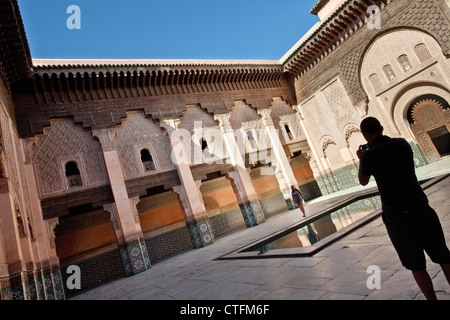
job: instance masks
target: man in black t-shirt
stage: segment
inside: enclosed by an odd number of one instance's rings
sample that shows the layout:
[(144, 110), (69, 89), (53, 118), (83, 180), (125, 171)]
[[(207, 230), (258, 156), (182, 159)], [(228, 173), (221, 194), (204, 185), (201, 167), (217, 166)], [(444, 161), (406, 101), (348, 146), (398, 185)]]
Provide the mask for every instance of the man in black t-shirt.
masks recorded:
[(427, 197), (423, 191), (416, 177), (412, 149), (406, 140), (401, 138), (392, 138), (383, 135), (383, 128), (376, 118), (370, 117), (363, 120), (361, 124), (361, 131), (368, 144), (359, 148), (357, 154), (360, 159), (359, 180), (363, 186), (367, 185), (372, 175), (375, 179), (380, 193), (383, 213), (382, 217), (387, 229), (390, 238), (398, 254), (403, 266), (407, 269), (412, 271), (415, 280), (427, 299), (436, 299), (432, 281), (426, 269), (425, 251), (433, 262), (440, 264), (450, 285), (450, 252), (446, 245), (444, 234), (437, 214), (429, 205)]

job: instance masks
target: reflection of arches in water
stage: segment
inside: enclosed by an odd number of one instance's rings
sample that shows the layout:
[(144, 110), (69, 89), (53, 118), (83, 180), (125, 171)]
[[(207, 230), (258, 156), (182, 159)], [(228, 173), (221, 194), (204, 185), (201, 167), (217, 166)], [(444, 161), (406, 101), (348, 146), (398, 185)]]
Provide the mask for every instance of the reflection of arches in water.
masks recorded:
[(314, 222), (313, 225), (319, 237), (319, 239), (323, 239), (328, 236), (337, 232), (337, 228), (336, 227), (332, 220), (331, 215), (325, 215)]
[(308, 232), (308, 239), (312, 245), (319, 241), (320, 239), (320, 238), (317, 233), (315, 233), (310, 224), (307, 226)]
[(407, 114), (407, 119), (414, 134), (426, 156), (431, 161), (439, 160), (439, 158), (450, 154), (450, 114), (449, 103), (443, 98), (436, 95), (431, 94), (427, 95), (423, 95), (415, 99), (409, 106)]

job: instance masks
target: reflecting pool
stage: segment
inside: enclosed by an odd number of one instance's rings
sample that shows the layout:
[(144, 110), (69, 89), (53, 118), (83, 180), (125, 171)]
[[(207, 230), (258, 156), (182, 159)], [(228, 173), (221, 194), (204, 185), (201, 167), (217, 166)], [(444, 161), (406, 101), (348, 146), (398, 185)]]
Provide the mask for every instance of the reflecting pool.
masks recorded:
[(381, 208), (381, 201), (379, 196), (375, 196), (364, 199), (358, 200), (333, 212), (320, 216), (316, 219), (308, 221), (307, 224), (301, 225), (297, 229), (281, 235), (264, 243), (259, 244), (245, 251), (256, 251), (265, 252), (270, 250), (309, 247), (347, 227), (359, 220), (367, 216), (376, 210)]

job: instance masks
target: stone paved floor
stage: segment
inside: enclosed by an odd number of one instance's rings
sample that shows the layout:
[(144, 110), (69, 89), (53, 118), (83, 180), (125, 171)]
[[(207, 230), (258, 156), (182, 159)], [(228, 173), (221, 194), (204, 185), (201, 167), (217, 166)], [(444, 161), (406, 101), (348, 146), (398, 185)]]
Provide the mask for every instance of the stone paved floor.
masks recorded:
[[(296, 210), (273, 217), (263, 224), (254, 228), (242, 230), (218, 239), (214, 244), (204, 248), (187, 252), (155, 264), (146, 272), (106, 284), (72, 298), (74, 300), (98, 299), (107, 300), (125, 299), (138, 300), (328, 300), (423, 300), (424, 297), (413, 280), (411, 273), (402, 267), (389, 239), (380, 217), (311, 257), (214, 261), (219, 257), (243, 246), (248, 243), (303, 219), (300, 212)], [(450, 238), (450, 177), (426, 190), (431, 204), (440, 217), (448, 243)], [(429, 261), (428, 267), (439, 299), (450, 300), (450, 288), (439, 266)], [(418, 170), (416, 174), (420, 177), (430, 177), (450, 172), (450, 157), (437, 163)], [(366, 269), (372, 265), (380, 266), (381, 273), (381, 289), (368, 289), (366, 283), (369, 276)], [(337, 196), (351, 192), (347, 190), (332, 197), (323, 197), (307, 204), (307, 212), (319, 208), (321, 204), (330, 202)], [(358, 191), (358, 187), (352, 191)]]

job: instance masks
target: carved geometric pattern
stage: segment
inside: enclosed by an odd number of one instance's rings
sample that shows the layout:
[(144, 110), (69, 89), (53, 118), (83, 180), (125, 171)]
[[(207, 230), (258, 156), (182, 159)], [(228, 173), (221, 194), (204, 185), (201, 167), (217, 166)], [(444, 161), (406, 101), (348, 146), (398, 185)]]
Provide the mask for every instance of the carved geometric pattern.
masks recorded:
[(433, 57), (432, 56), (427, 47), (424, 43), (419, 43), (421, 44), (416, 45), (414, 49), (415, 52), (421, 63), (423, 63), (429, 59)]
[(414, 105), (410, 111), (413, 124), (420, 124), (422, 130), (426, 130), (426, 128), (436, 127), (442, 123), (444, 119), (441, 115), (441, 113), (444, 109), (442, 105), (439, 101), (432, 99), (425, 99), (420, 101)]
[(419, 122), (422, 126), (422, 128), (431, 128), (438, 124), (442, 123), (443, 121), (439, 112), (436, 108), (431, 105), (424, 105), (419, 108), (415, 109), (413, 112), (413, 117), (414, 119), (418, 119)]
[(361, 87), (359, 77), (359, 65), (363, 51), (362, 46), (361, 47), (355, 48), (339, 62), (339, 67), (342, 76), (348, 86), (349, 94), (353, 104), (356, 104), (362, 101), (367, 99), (367, 96)]
[(297, 114), (288, 114), (290, 115), (286, 115), (280, 116), (280, 121), (279, 123), (280, 131), (284, 133), (279, 135), (283, 137), (284, 141), (282, 140), (283, 143), (292, 142), (289, 138), (285, 127), (280, 125), (284, 124), (288, 124), (290, 131), (294, 133), (294, 137), (296, 141), (301, 141), (306, 140), (306, 136), (303, 133), (299, 119)]
[(306, 138), (303, 134), (301, 128), (300, 122), (297, 117), (297, 113), (293, 109), (293, 108), (284, 101), (280, 99), (274, 99), (272, 106), (272, 112), (271, 114), (275, 128), (279, 130), (279, 135), (283, 143), (292, 142), (288, 138), (286, 130), (284, 124), (288, 124), (290, 131), (294, 133), (295, 140), (305, 140)]
[(339, 79), (337, 79), (323, 90), (323, 93), (327, 101), (329, 107), (336, 121), (338, 127), (341, 131), (347, 123), (351, 122), (358, 123), (358, 118), (353, 110), (354, 108), (348, 95)]
[[(198, 163), (199, 159), (198, 158), (199, 151), (202, 146), (200, 140), (204, 139), (207, 144), (207, 149), (201, 150), (207, 152), (208, 150), (210, 155), (213, 154), (219, 157), (223, 154), (223, 149), (224, 143), (222, 140), (222, 134), (220, 133), (219, 124), (215, 122), (214, 117), (203, 110), (200, 107), (196, 106), (194, 107), (187, 107), (187, 110), (183, 114), (183, 118), (181, 119), (179, 128), (188, 130), (191, 135), (191, 159), (192, 163)], [(214, 139), (214, 141), (209, 141), (210, 139)], [(184, 145), (188, 148), (190, 146)], [(209, 129), (215, 129), (213, 131)]]
[[(444, 15), (439, 5), (439, 1), (431, 0), (411, 0), (407, 8), (401, 13), (390, 18), (383, 13), (387, 10), (385, 9), (381, 11), (381, 17), (383, 30), (387, 30), (391, 28), (407, 26), (415, 27), (420, 30), (424, 30), (431, 34), (439, 43), (444, 53), (448, 53), (450, 49), (450, 28), (448, 25), (448, 20)], [(353, 48), (339, 63), (339, 68), (344, 79), (348, 87), (349, 93), (353, 103), (357, 103), (368, 98), (362, 87), (359, 77), (359, 67), (364, 49), (373, 38), (367, 35), (367, 39), (360, 44), (357, 48)], [(403, 2), (391, 2), (387, 7), (391, 7), (392, 12), (398, 11), (398, 6), (404, 6)], [(424, 53), (422, 58), (425, 59), (428, 54)]]
[(118, 133), (116, 142), (124, 172), (125, 178), (137, 177), (143, 174), (143, 165), (140, 156), (140, 146), (150, 148), (152, 158), (156, 168), (152, 173), (169, 170), (173, 170), (175, 168), (171, 160), (171, 151), (169, 139), (160, 128), (159, 124), (154, 123), (151, 119), (145, 117), (143, 112), (129, 112), (122, 126), (118, 128)]
[(441, 103), (441, 102), (434, 99), (425, 99), (416, 103), (409, 111), (409, 116), (411, 124), (411, 128), (419, 143), (431, 163), (441, 158), (440, 157), (431, 140), (427, 132), (428, 132), (441, 126), (450, 125), (450, 121), (444, 116), (450, 112), (446, 111)]
[(188, 107), (186, 111), (183, 114), (183, 118), (181, 119), (179, 128), (182, 128), (188, 130), (192, 133), (194, 132), (195, 125), (199, 125), (194, 122), (201, 122), (201, 126), (204, 128), (213, 127), (218, 127), (218, 124), (214, 120), (212, 115), (208, 114), (199, 107)]
[(301, 109), (304, 115), (305, 123), (308, 127), (308, 131), (310, 135), (313, 145), (320, 147), (320, 142), (321, 144), (320, 138), (330, 133), (326, 125), (315, 125), (318, 123), (322, 124), (321, 119), (323, 119), (323, 112), (324, 106), (319, 103), (318, 98), (315, 96), (301, 106)]
[[(85, 176), (83, 176), (83, 181), (85, 186), (91, 186), (103, 184), (108, 182), (104, 161), (100, 145), (94, 138), (91, 132), (83, 129), (80, 125), (74, 124), (73, 120), (67, 119), (52, 120), (51, 127), (44, 129), (44, 135), (36, 138), (36, 144), (32, 151), (32, 161), (35, 167), (42, 195), (45, 195), (66, 190), (66, 185), (64, 169), (60, 159), (76, 156), (78, 156), (83, 160)], [(78, 167), (81, 169), (82, 164), (78, 162)]]
[(231, 125), (234, 130), (241, 128), (244, 122), (247, 122), (259, 120), (260, 118), (257, 112), (244, 102), (242, 101), (238, 101), (240, 102), (236, 102), (231, 115), (230, 120)]

